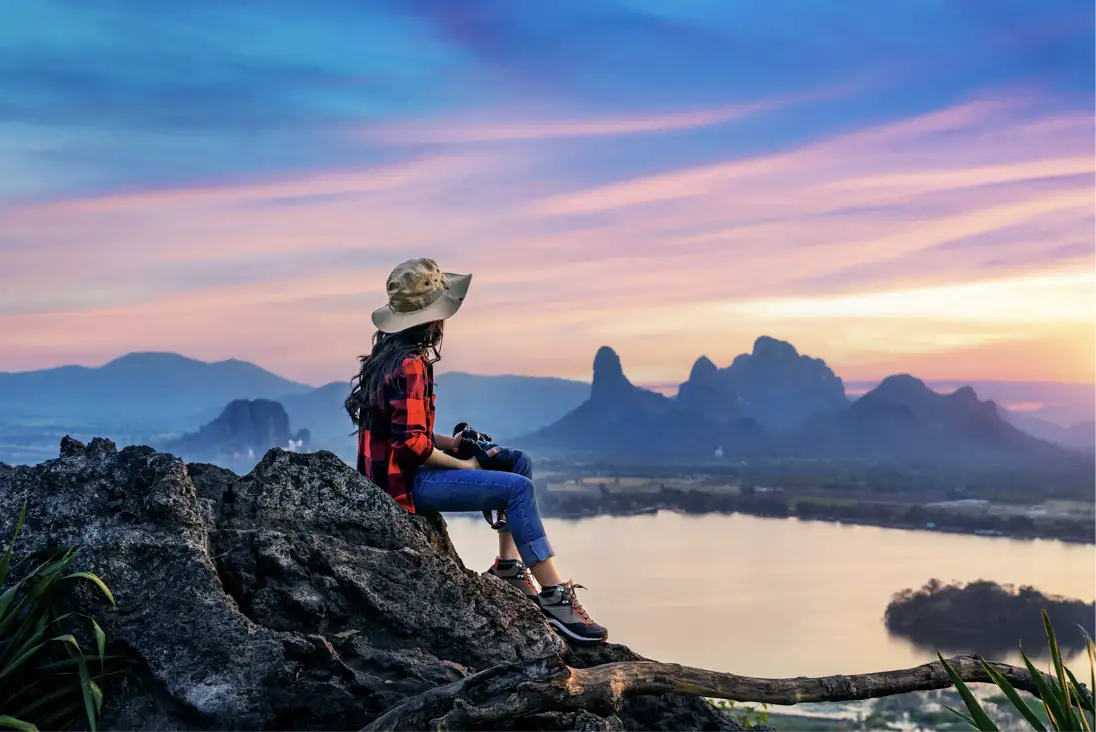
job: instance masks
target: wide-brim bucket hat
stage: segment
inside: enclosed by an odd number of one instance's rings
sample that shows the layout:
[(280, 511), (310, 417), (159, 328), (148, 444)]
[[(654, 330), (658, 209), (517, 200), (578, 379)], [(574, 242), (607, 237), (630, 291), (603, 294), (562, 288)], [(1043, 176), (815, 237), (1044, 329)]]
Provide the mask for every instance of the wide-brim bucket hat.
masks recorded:
[(444, 273), (433, 259), (420, 258), (406, 261), (397, 266), (388, 277), (386, 285), (389, 303), (373, 312), (372, 320), (377, 329), (386, 333), (395, 333), (423, 324), (449, 318), (459, 310), (468, 292), (472, 274)]

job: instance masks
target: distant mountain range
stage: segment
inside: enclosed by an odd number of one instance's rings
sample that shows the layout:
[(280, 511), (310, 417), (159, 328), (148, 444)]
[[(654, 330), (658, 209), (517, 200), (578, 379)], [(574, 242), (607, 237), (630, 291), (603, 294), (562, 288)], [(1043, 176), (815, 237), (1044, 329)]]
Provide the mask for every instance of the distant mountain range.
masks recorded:
[(69, 366), (29, 372), (0, 372), (0, 419), (48, 419), (62, 422), (144, 426), (152, 424), (165, 429), (194, 428), (194, 415), (211, 412), (215, 414), (233, 399), (271, 399), (311, 391), (313, 387), (282, 378), (249, 362), (230, 360), (208, 363), (171, 353), (130, 353), (99, 367)]
[[(553, 378), (505, 375), (499, 376), (485, 376), (456, 372), (440, 373), (436, 378), (437, 410), (437, 429), (446, 434), (459, 422), (464, 421), (502, 441), (510, 439), (556, 420), (583, 402), (590, 394), (589, 383)], [(350, 388), (348, 382), (334, 382), (307, 392), (287, 395), (279, 400), (284, 406), (293, 425), (307, 426), (311, 433), (313, 444), (330, 449), (345, 457), (356, 449), (352, 435), (353, 427), (343, 405)]]
[[(947, 460), (1055, 460), (1071, 456), (1048, 442), (1092, 452), (1096, 437), (1091, 420), (1063, 428), (1026, 411), (1009, 412), (979, 398), (968, 386), (943, 395), (911, 376), (891, 376), (859, 398), (848, 396), (842, 380), (820, 359), (800, 354), (791, 344), (762, 335), (750, 351), (723, 368), (701, 356), (673, 398), (636, 386), (628, 380), (616, 352), (605, 346), (595, 356), (592, 383), (553, 378), (442, 373), (438, 378), (438, 430), (447, 432), (457, 421), (467, 421), (504, 442), (544, 452), (580, 453), (638, 460), (762, 456)], [(350, 385), (340, 381), (316, 388), (285, 379), (252, 364), (236, 360), (207, 363), (169, 353), (133, 353), (96, 368), (70, 366), (40, 371), (0, 374), (0, 461), (50, 451), (63, 430), (83, 435), (104, 434), (122, 442), (176, 439), (182, 433), (214, 435), (227, 404), (240, 400), (274, 400), (283, 407), (289, 424), (309, 430), (312, 447), (330, 449), (350, 460), (354, 453), (352, 426), (342, 407)], [(1038, 385), (1049, 395), (1056, 386), (1085, 394), (1081, 385)], [(1003, 394), (1009, 384), (991, 381), (989, 388)]]
[[(925, 379), (928, 386), (936, 391), (943, 393), (952, 392), (964, 386), (970, 386), (984, 399), (991, 399), (1010, 414), (1017, 416), (1016, 424), (1026, 429), (1028, 425), (1042, 423), (1063, 429), (1082, 422), (1092, 422), (1096, 413), (1096, 384), (1021, 381)], [(846, 390), (853, 395), (865, 393), (878, 386), (879, 381), (846, 381)]]
[(633, 385), (624, 375), (618, 355), (605, 346), (595, 356), (591, 398), (558, 421), (517, 441), (518, 446), (534, 450), (638, 461), (669, 461), (742, 457), (787, 457), (925, 462), (939, 464), (1026, 464), (1085, 459), (1077, 453), (1024, 433), (1002, 417), (995, 402), (981, 401), (969, 386), (943, 396), (910, 375), (890, 376), (874, 389), (851, 403), (845, 394), (842, 382), (822, 360), (799, 354), (791, 344), (761, 336), (750, 354), (739, 355), (727, 369), (718, 369), (709, 359), (699, 359), (675, 399)]
[(765, 336), (757, 338), (751, 353), (738, 355), (728, 367), (720, 369), (706, 357), (702, 357), (694, 364), (688, 380), (679, 387), (677, 399), (680, 404), (696, 412), (705, 412), (718, 419), (720, 414), (732, 418), (743, 417), (753, 419), (771, 429), (782, 430), (799, 425), (815, 415), (839, 411), (847, 407), (848, 401), (842, 381), (822, 360), (802, 355), (789, 343)]
[(1073, 459), (1074, 455), (1064, 448), (1038, 439), (1021, 431), (1002, 418), (994, 402), (980, 400), (969, 386), (948, 394), (940, 394), (932, 390), (922, 381), (909, 375), (896, 375), (890, 377), (842, 411), (814, 418), (793, 433), (791, 454), (830, 459), (848, 458), (902, 460), (955, 464), (1048, 462)]
[[(624, 374), (619, 357), (611, 348), (603, 347), (596, 353), (589, 399), (551, 425), (532, 434), (515, 440), (516, 446), (531, 450), (559, 450), (596, 457), (641, 460), (694, 459), (711, 457), (726, 435), (737, 434), (736, 445), (752, 444), (753, 436), (760, 436), (764, 432), (756, 420), (730, 415), (724, 420), (715, 420), (712, 412), (700, 411), (675, 399), (633, 385)], [(733, 405), (734, 398), (720, 393), (715, 397)]]

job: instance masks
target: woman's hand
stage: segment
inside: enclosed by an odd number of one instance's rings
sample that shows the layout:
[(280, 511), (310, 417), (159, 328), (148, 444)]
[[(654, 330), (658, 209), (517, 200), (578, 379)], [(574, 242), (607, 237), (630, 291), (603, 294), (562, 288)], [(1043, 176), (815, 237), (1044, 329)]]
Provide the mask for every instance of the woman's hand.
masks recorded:
[(481, 469), (480, 463), (473, 457), (466, 459), (459, 459), (439, 449), (434, 449), (424, 463), (427, 467), (448, 470), (476, 470)]

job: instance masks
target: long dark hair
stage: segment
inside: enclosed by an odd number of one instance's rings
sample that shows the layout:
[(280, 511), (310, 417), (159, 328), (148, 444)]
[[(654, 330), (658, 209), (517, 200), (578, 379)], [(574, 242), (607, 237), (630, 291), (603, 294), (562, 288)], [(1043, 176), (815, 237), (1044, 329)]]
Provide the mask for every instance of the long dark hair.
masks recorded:
[(383, 405), (385, 397), (384, 390), (387, 378), (396, 372), (403, 361), (410, 356), (425, 356), (430, 364), (441, 360), (441, 346), (443, 335), (443, 321), (437, 320), (391, 334), (378, 331), (374, 334), (371, 354), (358, 357), (361, 365), (358, 375), (351, 381), (351, 391), (343, 405), (359, 432), (366, 426), (365, 422), (369, 409)]

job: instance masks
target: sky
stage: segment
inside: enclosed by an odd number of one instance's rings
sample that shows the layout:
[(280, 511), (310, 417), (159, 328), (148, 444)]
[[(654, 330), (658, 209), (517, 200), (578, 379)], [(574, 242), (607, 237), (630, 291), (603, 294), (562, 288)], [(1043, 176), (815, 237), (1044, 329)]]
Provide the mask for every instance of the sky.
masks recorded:
[(762, 334), (790, 341), (849, 380), (871, 380), (901, 371), (929, 379), (1093, 381), (1096, 370), (1096, 275), (1094, 251), (1094, 8), (1076, 0), (833, 0), (619, 0), (518, 3), (509, 0), (265, 1), (7, 0), (0, 35), (0, 370), (28, 370), (72, 363), (94, 366), (131, 351), (173, 351), (204, 360), (242, 358), (308, 384), (350, 378), (373, 333), (369, 313), (384, 302), (384, 279), (395, 264), (411, 257), (433, 257), (447, 272), (474, 273), (469, 299), (447, 328), (444, 369), (588, 378), (597, 347), (614, 346), (633, 382), (679, 383), (702, 353), (724, 366)]

